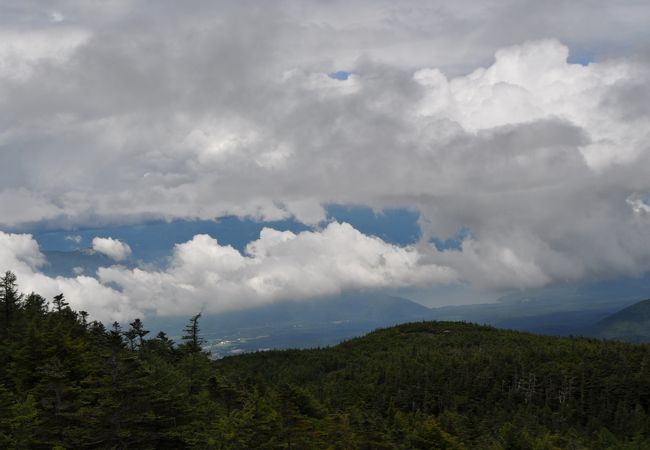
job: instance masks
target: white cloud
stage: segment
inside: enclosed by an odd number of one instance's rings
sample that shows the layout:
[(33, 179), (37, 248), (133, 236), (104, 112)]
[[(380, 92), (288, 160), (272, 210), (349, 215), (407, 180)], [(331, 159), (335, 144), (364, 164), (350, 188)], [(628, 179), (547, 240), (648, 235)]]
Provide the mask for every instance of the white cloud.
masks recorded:
[(104, 320), (120, 320), (133, 317), (140, 313), (131, 306), (131, 300), (121, 293), (109, 287), (102, 285), (96, 278), (85, 276), (79, 276), (72, 278), (59, 277), (51, 278), (39, 272), (39, 268), (46, 263), (45, 257), (40, 251), (37, 243), (30, 234), (13, 234), (0, 232), (0, 269), (3, 273), (8, 270), (14, 271), (18, 278), (19, 288), (23, 293), (36, 292), (50, 299), (62, 292), (76, 310), (87, 310), (96, 318)]
[(347, 224), (332, 223), (321, 231), (294, 233), (286, 231), (282, 232), (267, 228), (262, 231), (259, 239), (250, 243), (244, 255), (229, 246), (223, 246), (207, 235), (197, 235), (190, 241), (176, 246), (169, 267), (159, 272), (113, 266), (98, 270), (99, 278), (103, 284), (114, 283), (143, 310), (154, 309), (161, 314), (179, 314), (193, 309), (214, 312), (248, 307), (280, 299), (302, 299), (338, 293), (353, 289), (370, 289), (425, 285), (454, 282), (456, 278), (455, 272), (450, 268), (420, 261), (422, 256), (415, 248), (403, 248), (388, 244), (377, 238), (364, 235)]
[(111, 238), (94, 237), (92, 241), (92, 249), (97, 252), (101, 253), (117, 261), (121, 261), (127, 259), (131, 254), (131, 249), (128, 244), (124, 243), (119, 240)]
[(624, 84), (634, 77), (635, 66), (623, 63), (596, 63), (585, 66), (567, 63), (569, 49), (553, 38), (501, 49), (496, 54), (494, 63), (488, 69), (480, 68), (466, 76), (448, 80), (439, 71), (427, 69), (416, 72), (414, 78), (428, 89), (427, 98), (421, 105), (422, 114), (433, 119), (450, 119), (472, 132), (553, 118), (565, 121), (585, 131), (589, 140), (578, 148), (591, 168), (600, 169), (613, 163), (627, 163), (635, 160), (644, 149), (644, 143), (650, 133), (650, 124), (624, 121), (613, 112), (602, 107), (603, 96), (620, 82)]
[(647, 200), (642, 198), (637, 194), (631, 194), (626, 200), (627, 204), (631, 207), (635, 214), (639, 216), (646, 216), (650, 215), (650, 205)]
[(12, 234), (0, 232), (0, 261), (2, 269), (2, 273), (7, 270), (22, 271), (32, 271), (36, 270), (46, 262), (39, 249), (36, 241), (28, 234)]
[(250, 243), (244, 255), (229, 246), (223, 246), (207, 235), (197, 235), (191, 240), (176, 246), (168, 267), (164, 270), (128, 269), (122, 266), (101, 267), (97, 278), (81, 275), (81, 271), (73, 278), (45, 276), (37, 270), (45, 261), (31, 235), (0, 233), (0, 267), (17, 272), (22, 290), (41, 293), (49, 298), (62, 291), (75, 309), (90, 311), (93, 317), (105, 320), (125, 320), (148, 313), (167, 314), (183, 314), (203, 310), (213, 312), (245, 308), (282, 299), (300, 300), (349, 290), (407, 286), (420, 286), (454, 282), (457, 276), (452, 269), (423, 261), (422, 256), (415, 248), (394, 246), (374, 237), (364, 235), (347, 224), (332, 223), (320, 231), (295, 233), (264, 229), (259, 239)]

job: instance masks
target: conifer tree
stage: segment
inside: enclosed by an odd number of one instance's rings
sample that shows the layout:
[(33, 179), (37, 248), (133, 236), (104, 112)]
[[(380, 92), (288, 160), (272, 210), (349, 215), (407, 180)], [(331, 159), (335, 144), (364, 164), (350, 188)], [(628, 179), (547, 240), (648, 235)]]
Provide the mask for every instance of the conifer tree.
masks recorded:
[(57, 312), (61, 312), (68, 306), (69, 306), (68, 302), (64, 299), (64, 294), (62, 293), (55, 296), (54, 295), (53, 302), (54, 304)]
[(47, 300), (43, 297), (37, 294), (32, 292), (25, 299), (23, 307), (26, 314), (28, 320), (32, 320), (34, 319), (38, 320), (42, 319), (44, 315), (47, 311)]
[(155, 338), (150, 340), (146, 341), (147, 348), (151, 350), (160, 357), (169, 362), (173, 361), (176, 357), (177, 353), (176, 349), (174, 345), (174, 341), (167, 336), (167, 334), (161, 331), (157, 334)]
[(190, 322), (186, 326), (184, 330), (184, 334), (182, 337), (184, 350), (188, 353), (198, 353), (202, 351), (202, 347), (205, 343), (203, 339), (200, 335), (200, 330), (198, 322), (201, 316), (201, 312), (190, 318)]
[(82, 310), (78, 312), (78, 314), (80, 318), (81, 325), (86, 329), (88, 325), (88, 317), (89, 315), (87, 311), (84, 311)]
[(3, 313), (3, 323), (2, 329), (4, 338), (8, 336), (14, 314), (18, 307), (23, 296), (18, 292), (16, 275), (10, 271), (6, 271), (4, 275), (0, 279), (0, 305), (2, 305)]
[(131, 328), (129, 331), (127, 337), (131, 334), (134, 338), (137, 337), (139, 341), (139, 347), (142, 348), (144, 344), (144, 339), (143, 341), (144, 336), (150, 332), (144, 329), (144, 326), (142, 322), (139, 318), (135, 318), (134, 322), (130, 323)]

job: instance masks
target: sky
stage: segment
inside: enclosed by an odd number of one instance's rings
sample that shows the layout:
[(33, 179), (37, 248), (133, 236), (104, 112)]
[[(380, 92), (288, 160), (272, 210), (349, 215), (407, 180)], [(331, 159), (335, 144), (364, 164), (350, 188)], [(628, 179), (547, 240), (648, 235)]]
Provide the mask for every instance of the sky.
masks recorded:
[[(245, 308), (283, 299), (297, 300), (355, 290), (408, 290), (433, 295), (462, 286), (477, 296), (494, 297), (495, 292), (639, 276), (650, 272), (650, 31), (650, 5), (645, 1), (336, 1), (0, 1), (0, 269), (16, 271), (22, 289), (52, 296), (63, 291), (73, 306), (105, 321), (149, 314), (174, 315), (199, 310), (214, 312)], [(47, 272), (47, 251), (78, 249), (104, 256), (108, 262), (95, 271), (56, 276)]]

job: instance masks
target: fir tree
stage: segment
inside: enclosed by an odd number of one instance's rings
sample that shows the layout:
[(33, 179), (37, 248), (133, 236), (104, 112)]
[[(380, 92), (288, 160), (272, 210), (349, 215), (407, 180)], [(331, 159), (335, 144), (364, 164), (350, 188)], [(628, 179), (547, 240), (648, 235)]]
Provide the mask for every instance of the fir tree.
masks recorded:
[(128, 333), (133, 336), (138, 338), (139, 347), (142, 348), (144, 344), (143, 338), (150, 332), (144, 329), (144, 326), (142, 322), (138, 317), (130, 325), (131, 328)]
[(68, 302), (65, 300), (63, 292), (53, 297), (53, 302), (55, 306), (57, 312), (61, 312), (66, 308), (69, 306)]
[(8, 337), (13, 318), (23, 296), (18, 292), (16, 275), (12, 271), (7, 271), (0, 279), (0, 305), (2, 306), (3, 314), (3, 318), (2, 327), (3, 337)]
[(201, 312), (190, 318), (190, 322), (186, 326), (184, 330), (184, 334), (182, 337), (183, 344), (182, 345), (184, 351), (191, 354), (194, 353), (200, 353), (204, 344), (204, 339), (200, 335), (199, 320), (201, 316)]

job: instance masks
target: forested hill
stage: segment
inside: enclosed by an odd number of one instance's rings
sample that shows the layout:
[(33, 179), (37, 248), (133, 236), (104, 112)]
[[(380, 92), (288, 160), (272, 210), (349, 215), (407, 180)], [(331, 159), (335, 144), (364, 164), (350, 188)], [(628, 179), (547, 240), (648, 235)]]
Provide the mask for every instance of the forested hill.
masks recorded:
[(73, 311), (61, 295), (50, 302), (35, 294), (24, 296), (17, 293), (16, 280), (6, 273), (0, 282), (0, 448), (17, 449), (366, 449), (650, 449), (650, 346), (582, 339), (544, 337), (462, 323), (420, 322), (384, 329), (330, 348), (256, 353), (211, 361), (201, 348), (199, 315), (190, 320), (181, 343), (174, 344), (163, 334), (153, 335), (141, 321), (107, 327), (98, 322), (88, 322), (86, 313)]
[(331, 348), (294, 351), (278, 351), (230, 357), (218, 362), (219, 373), (230, 379), (237, 379), (241, 388), (262, 390), (278, 386), (301, 386), (328, 414), (344, 412), (340, 432), (355, 435), (360, 448), (439, 448), (518, 449), (591, 448), (650, 449), (650, 346), (587, 339), (547, 337), (457, 322), (421, 322), (383, 329)]
[(632, 342), (650, 342), (650, 300), (645, 300), (634, 304), (616, 313), (609, 316), (600, 322), (591, 330), (591, 334), (597, 336), (610, 339), (617, 339)]

